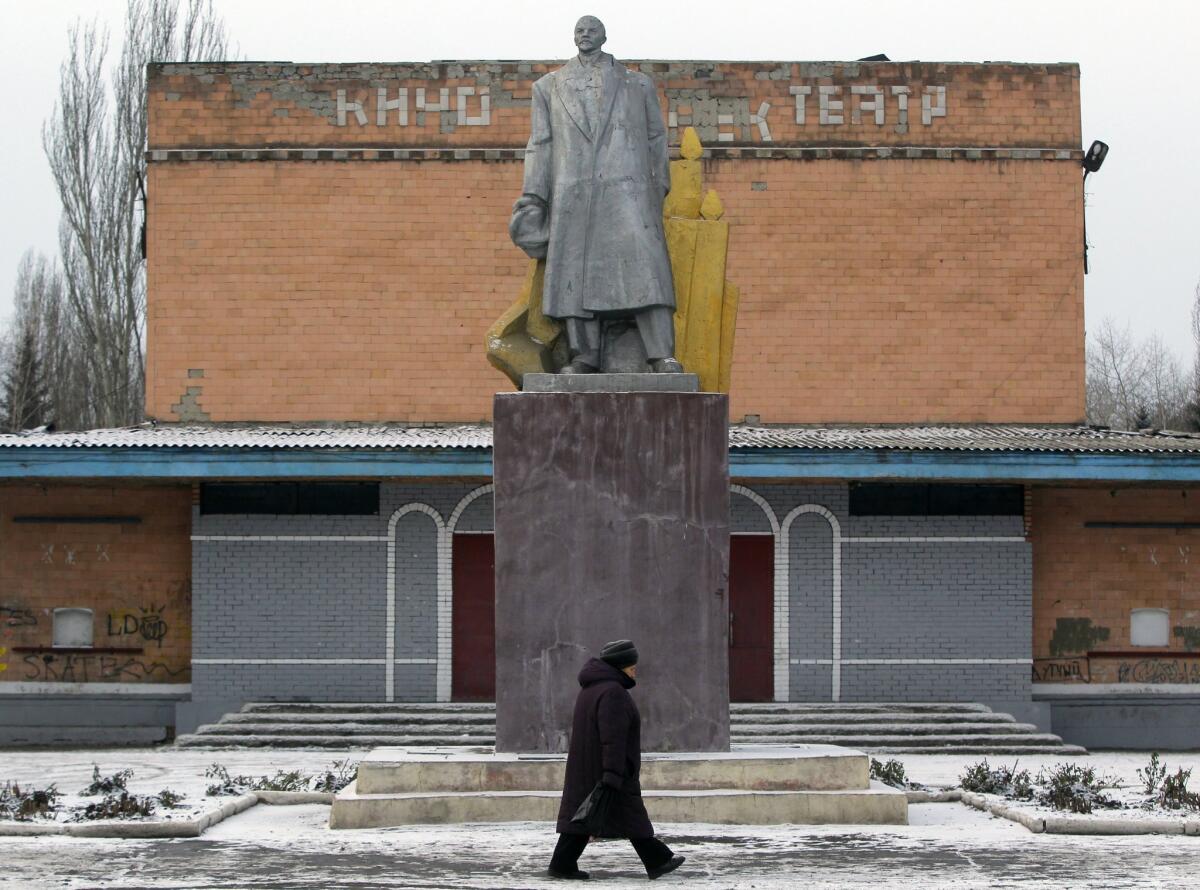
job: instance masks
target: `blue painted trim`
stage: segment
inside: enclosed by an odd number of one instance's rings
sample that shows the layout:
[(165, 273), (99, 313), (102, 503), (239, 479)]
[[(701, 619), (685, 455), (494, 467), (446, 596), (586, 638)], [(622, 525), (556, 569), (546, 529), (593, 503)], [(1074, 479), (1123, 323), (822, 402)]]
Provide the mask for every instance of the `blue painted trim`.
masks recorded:
[[(153, 448), (29, 448), (0, 450), (0, 478), (161, 478), (168, 479), (330, 477), (492, 477), (491, 450), (474, 449), (370, 451), (354, 449), (324, 450)], [(833, 451), (806, 449), (739, 449), (730, 454), (730, 475), (737, 478), (829, 479), (864, 480), (876, 479), (1076, 481), (1200, 483), (1200, 454), (1070, 454), (1033, 452)]]
[(966, 480), (1159, 482), (1200, 482), (1200, 454), (1158, 453), (1093, 454), (1025, 452), (847, 451), (761, 449), (734, 451), (730, 459), (730, 476), (746, 478), (853, 479), (933, 479)]
[(0, 450), (0, 478), (155, 478), (178, 479), (328, 477), (492, 477), (492, 463), (490, 451), (461, 449), (373, 451), (357, 450), (324, 450), (155, 448), (107, 449), (28, 448)]

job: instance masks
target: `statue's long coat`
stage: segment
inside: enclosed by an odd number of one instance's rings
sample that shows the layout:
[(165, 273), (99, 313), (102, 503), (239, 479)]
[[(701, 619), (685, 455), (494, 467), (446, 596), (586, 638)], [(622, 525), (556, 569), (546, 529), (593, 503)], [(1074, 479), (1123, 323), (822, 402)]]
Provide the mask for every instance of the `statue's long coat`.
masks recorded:
[(629, 312), (653, 306), (675, 306), (674, 293), (662, 222), (662, 204), (669, 187), (667, 137), (654, 84), (647, 76), (629, 70), (606, 54), (600, 61), (603, 85), (594, 128), (589, 120), (581, 93), (592, 88), (589, 69), (576, 58), (535, 82), (533, 87), (531, 136), (525, 154), (524, 193), (538, 196), (549, 205), (550, 228), (543, 301), (544, 314), (554, 318), (589, 317), (595, 312)]

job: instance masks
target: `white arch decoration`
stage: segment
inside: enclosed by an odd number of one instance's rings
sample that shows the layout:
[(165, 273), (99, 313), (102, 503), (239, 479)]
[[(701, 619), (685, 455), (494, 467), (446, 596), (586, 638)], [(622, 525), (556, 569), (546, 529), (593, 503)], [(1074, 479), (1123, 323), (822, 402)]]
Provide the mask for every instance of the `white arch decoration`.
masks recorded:
[[(808, 503), (798, 506), (787, 514), (782, 524), (778, 541), (776, 563), (776, 572), (783, 577), (783, 588), (782, 607), (784, 632), (783, 639), (790, 641), (790, 601), (788, 593), (790, 582), (790, 532), (792, 524), (797, 516), (805, 514), (817, 514), (826, 519), (830, 525), (832, 533), (833, 576), (832, 581), (832, 657), (831, 661), (832, 701), (840, 701), (841, 635), (842, 628), (841, 601), (841, 555), (842, 535), (839, 521), (830, 510), (819, 504)], [(776, 700), (788, 700), (779, 698), (780, 680), (782, 675), (784, 691), (790, 684), (790, 646), (785, 651), (782, 663), (779, 659), (777, 643), (776, 672)], [(777, 599), (776, 621), (778, 626), (781, 605)]]
[[(448, 573), (443, 570), (443, 565), (448, 563), (448, 541), (445, 523), (436, 509), (425, 503), (413, 502), (399, 507), (391, 516), (388, 523), (386, 580), (387, 593), (385, 626), (386, 630), (385, 655), (385, 701), (392, 702), (395, 698), (396, 567), (396, 528), (400, 518), (417, 511), (428, 516), (434, 521), (436, 540), (436, 585), (438, 641), (437, 650), (437, 684), (439, 701), (448, 700), (449, 695), (442, 699), (443, 654), (442, 649), (442, 604), (449, 601), (448, 590)], [(446, 657), (448, 663), (449, 653), (447, 649)]]
[(730, 487), (731, 492), (746, 497), (759, 506), (767, 518), (773, 539), (773, 561), (774, 565), (773, 584), (773, 696), (775, 701), (788, 701), (790, 692), (789, 687), (790, 670), (789, 666), (790, 648), (789, 622), (788, 618), (789, 592), (786, 560), (781, 564), (783, 549), (780, 545), (780, 524), (772, 507), (760, 494), (745, 486), (735, 484)]

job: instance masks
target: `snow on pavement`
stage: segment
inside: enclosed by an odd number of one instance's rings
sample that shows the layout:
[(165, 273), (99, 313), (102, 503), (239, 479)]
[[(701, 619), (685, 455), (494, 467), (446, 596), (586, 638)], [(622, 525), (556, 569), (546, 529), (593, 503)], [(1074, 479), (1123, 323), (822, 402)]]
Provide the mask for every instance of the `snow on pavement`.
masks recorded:
[[(341, 887), (512, 888), (559, 886), (543, 874), (555, 838), (550, 824), (420, 826), (356, 831), (329, 830), (328, 806), (257, 806), (210, 829), (200, 839), (140, 841), (53, 837), (0, 839), (0, 888), (217, 888), (264, 886), (292, 890)], [(1179, 836), (1103, 837), (1035, 835), (1018, 825), (954, 803), (911, 805), (909, 826), (772, 826), (658, 825), (658, 832), (689, 862), (666, 882), (689, 888), (877, 887), (914, 888), (1000, 888), (1017, 887), (1194, 888), (1200, 839)], [(161, 748), (96, 751), (0, 752), (0, 779), (39, 784), (53, 782), (74, 793), (90, 782), (93, 762), (106, 774), (132, 767), (131, 791), (151, 794), (170, 787), (206, 808), (204, 768), (217, 761), (236, 774), (264, 775), (283, 769), (317, 773), (341, 758), (360, 759), (363, 750), (206, 750)], [(610, 887), (646, 886), (638, 861), (625, 842), (605, 842), (587, 850), (580, 865)], [(929, 785), (952, 785), (977, 755), (899, 755), (911, 779)], [(1100, 754), (1087, 757), (1022, 757), (1018, 767), (1031, 770), (1065, 760), (1090, 765), (1134, 783), (1147, 754)], [(1167, 768), (1200, 766), (1200, 756), (1163, 754)], [(1009, 766), (1014, 758), (992, 758)]]

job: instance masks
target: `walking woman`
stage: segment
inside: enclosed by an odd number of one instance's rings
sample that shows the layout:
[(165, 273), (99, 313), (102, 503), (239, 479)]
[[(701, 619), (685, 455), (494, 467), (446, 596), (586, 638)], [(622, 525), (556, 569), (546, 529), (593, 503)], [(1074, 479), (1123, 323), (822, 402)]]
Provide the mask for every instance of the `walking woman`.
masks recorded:
[(566, 879), (588, 879), (588, 873), (578, 868), (578, 860), (589, 841), (587, 829), (571, 820), (582, 803), (599, 783), (612, 790), (613, 798), (601, 837), (629, 839), (652, 880), (678, 868), (685, 861), (657, 839), (640, 795), (640, 714), (628, 690), (635, 685), (638, 652), (630, 640), (606, 643), (599, 659), (590, 658), (579, 673), (580, 692), (575, 706), (563, 794), (557, 824), (559, 839), (547, 873), (552, 877)]

